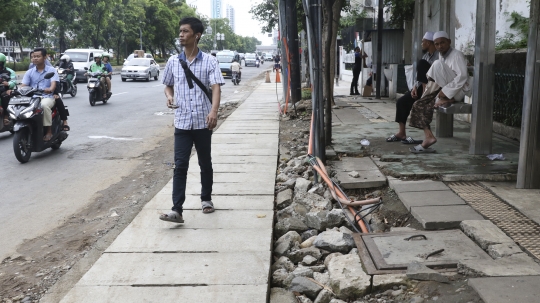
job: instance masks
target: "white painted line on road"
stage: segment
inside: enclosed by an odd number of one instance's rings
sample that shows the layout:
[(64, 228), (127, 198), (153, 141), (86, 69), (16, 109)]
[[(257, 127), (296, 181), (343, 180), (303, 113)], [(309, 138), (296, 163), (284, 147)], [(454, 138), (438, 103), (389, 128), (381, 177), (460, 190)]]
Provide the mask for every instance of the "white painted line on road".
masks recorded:
[(128, 93), (129, 92), (124, 92), (120, 93), (114, 94), (111, 96), (115, 96)]
[(120, 138), (105, 136), (88, 136), (89, 138), (94, 139), (107, 139), (116, 140), (127, 141), (142, 140), (142, 138)]
[(163, 84), (158, 84), (160, 85), (155, 85), (151, 87), (156, 87), (163, 86)]

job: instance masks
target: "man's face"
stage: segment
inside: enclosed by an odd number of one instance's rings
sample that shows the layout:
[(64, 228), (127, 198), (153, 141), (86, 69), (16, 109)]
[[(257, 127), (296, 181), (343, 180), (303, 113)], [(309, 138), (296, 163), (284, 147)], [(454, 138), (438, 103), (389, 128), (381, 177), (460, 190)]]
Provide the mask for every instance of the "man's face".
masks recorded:
[(436, 48), (439, 52), (440, 53), (444, 55), (449, 50), (450, 46), (451, 40), (446, 38), (436, 38), (434, 42)]
[(34, 52), (32, 55), (32, 62), (36, 65), (44, 64), (45, 60), (45, 56), (43, 56), (41, 52)]
[(433, 43), (432, 41), (424, 39), (422, 39), (421, 46), (421, 48), (424, 53), (428, 51), (431, 44), (432, 43)]
[(194, 34), (194, 33), (189, 24), (184, 24), (180, 26), (179, 37), (180, 44), (183, 46), (195, 44), (197, 39), (198, 34)]
[(100, 62), (101, 64), (101, 58), (97, 57), (93, 58), (95, 59), (95, 63), (99, 64)]

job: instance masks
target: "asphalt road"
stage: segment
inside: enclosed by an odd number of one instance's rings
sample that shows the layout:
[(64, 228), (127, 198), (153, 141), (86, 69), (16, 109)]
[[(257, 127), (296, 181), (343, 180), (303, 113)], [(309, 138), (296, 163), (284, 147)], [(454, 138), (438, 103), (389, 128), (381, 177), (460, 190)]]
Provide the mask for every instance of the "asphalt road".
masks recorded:
[[(157, 143), (167, 138), (173, 139), (172, 117), (166, 107), (161, 78), (157, 81), (134, 81), (121, 82), (120, 75), (114, 75), (112, 86), (113, 95), (106, 105), (98, 101), (94, 107), (90, 106), (85, 83), (78, 83), (78, 93), (76, 97), (66, 96), (63, 102), (68, 106), (71, 131), (59, 150), (54, 151), (49, 149), (39, 153), (33, 153), (29, 162), (25, 164), (18, 163), (13, 153), (12, 141), (13, 137), (9, 132), (0, 134), (0, 231), (0, 260), (12, 255), (25, 239), (33, 239), (60, 225), (71, 216), (84, 209), (86, 205), (95, 199), (96, 193), (107, 188), (133, 172), (134, 168), (145, 161), (144, 153), (155, 148)], [(234, 99), (234, 94), (242, 89), (242, 84), (251, 78), (263, 72), (263, 68), (248, 67), (243, 69), (242, 82), (239, 86), (234, 86), (230, 79), (225, 79), (226, 85), (222, 87), (222, 103)]]

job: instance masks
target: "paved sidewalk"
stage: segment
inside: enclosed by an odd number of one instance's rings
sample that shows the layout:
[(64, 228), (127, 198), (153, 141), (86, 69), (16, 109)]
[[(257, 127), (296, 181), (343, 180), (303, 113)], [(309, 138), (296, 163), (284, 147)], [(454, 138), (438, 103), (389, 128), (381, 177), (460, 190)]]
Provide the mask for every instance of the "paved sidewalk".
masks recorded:
[(175, 224), (159, 221), (158, 214), (170, 210), (172, 181), (160, 191), (111, 245), (61, 302), (210, 302), (217, 303), (266, 302), (268, 294), (269, 272), (271, 253), (275, 173), (277, 164), (279, 123), (278, 118), (275, 83), (269, 84), (261, 83), (236, 111), (227, 119), (213, 135), (212, 149), (214, 173), (213, 199), (216, 209), (215, 213), (203, 215), (200, 204), (200, 178), (196, 155), (191, 158), (184, 215), (185, 224)]

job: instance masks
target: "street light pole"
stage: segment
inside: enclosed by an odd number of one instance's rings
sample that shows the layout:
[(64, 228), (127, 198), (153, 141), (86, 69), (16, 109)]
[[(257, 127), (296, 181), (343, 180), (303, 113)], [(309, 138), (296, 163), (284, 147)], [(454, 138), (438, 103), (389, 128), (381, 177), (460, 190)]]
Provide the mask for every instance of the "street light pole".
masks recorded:
[(140, 35), (140, 50), (144, 49), (142, 47), (142, 32), (141, 27), (139, 27)]

